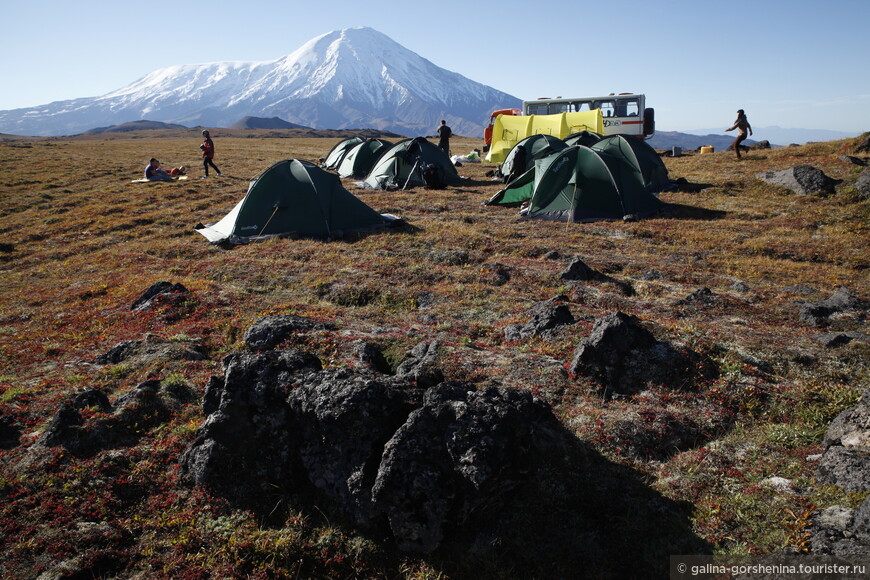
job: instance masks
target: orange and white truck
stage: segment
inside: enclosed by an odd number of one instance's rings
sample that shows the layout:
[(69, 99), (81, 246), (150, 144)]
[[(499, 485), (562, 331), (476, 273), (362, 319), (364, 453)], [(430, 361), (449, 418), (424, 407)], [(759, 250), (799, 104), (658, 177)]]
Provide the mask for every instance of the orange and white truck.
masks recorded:
[(541, 98), (534, 100), (524, 101), (522, 109), (500, 109), (492, 112), (487, 126), (484, 131), (485, 151), (492, 145), (493, 126), (500, 115), (510, 115), (515, 116), (546, 115), (601, 110), (604, 135), (621, 134), (647, 138), (653, 135), (655, 131), (654, 109), (645, 107), (645, 94), (621, 93), (598, 97), (552, 98)]
[(604, 136), (618, 134), (647, 138), (653, 135), (655, 131), (654, 109), (646, 107), (644, 94), (621, 93), (597, 97), (557, 98), (542, 98), (523, 102), (522, 115), (547, 115), (597, 110), (602, 110)]

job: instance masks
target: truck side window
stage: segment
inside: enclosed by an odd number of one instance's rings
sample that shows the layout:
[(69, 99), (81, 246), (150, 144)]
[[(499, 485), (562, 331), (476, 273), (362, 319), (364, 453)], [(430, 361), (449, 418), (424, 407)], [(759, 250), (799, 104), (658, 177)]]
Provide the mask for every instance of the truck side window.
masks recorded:
[(601, 109), (603, 117), (611, 117), (615, 116), (615, 107), (613, 101), (601, 101), (597, 103), (598, 107), (596, 107)]

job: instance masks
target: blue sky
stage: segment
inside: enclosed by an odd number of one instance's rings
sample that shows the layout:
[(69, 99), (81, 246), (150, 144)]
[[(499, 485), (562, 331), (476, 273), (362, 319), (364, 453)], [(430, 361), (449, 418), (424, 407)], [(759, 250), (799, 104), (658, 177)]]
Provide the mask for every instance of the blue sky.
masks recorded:
[(870, 67), (867, 63), (867, 27), (870, 20), (870, 0), (752, 0), (718, 1), (650, 0), (584, 1), (417, 2), (333, 0), (300, 4), (282, 0), (142, 2), (91, 0), (12, 0), (5, 3), (0, 31), (0, 109), (28, 107), (71, 98), (100, 96), (135, 81), (155, 69), (171, 65), (234, 60), (268, 61), (287, 55), (309, 39), (329, 31), (369, 25), (437, 65), (526, 100), (544, 96), (588, 96), (620, 92), (644, 92), (649, 106), (655, 107), (658, 130), (724, 129), (734, 120), (736, 108), (745, 109), (753, 126), (835, 130), (856, 133), (870, 130)]

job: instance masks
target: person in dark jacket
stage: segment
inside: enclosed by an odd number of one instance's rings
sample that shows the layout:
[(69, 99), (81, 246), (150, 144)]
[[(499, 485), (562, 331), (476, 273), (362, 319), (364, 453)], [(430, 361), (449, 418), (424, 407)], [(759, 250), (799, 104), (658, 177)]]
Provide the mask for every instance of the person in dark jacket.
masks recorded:
[(213, 161), (215, 150), (214, 144), (211, 138), (208, 130), (203, 130), (202, 133), (204, 139), (202, 144), (199, 146), (202, 152), (204, 173), (206, 178), (209, 177), (209, 165), (215, 170), (218, 177), (222, 176), (220, 171)]
[(170, 174), (160, 167), (160, 162), (155, 158), (151, 158), (148, 165), (146, 167), (144, 174), (145, 179), (152, 181), (171, 181), (172, 177)]
[(452, 132), (449, 126), (447, 126), (445, 120), (441, 120), (441, 124), (437, 131), (437, 135), (439, 139), (438, 143), (438, 147), (441, 149), (449, 156), (449, 140), (452, 135)]

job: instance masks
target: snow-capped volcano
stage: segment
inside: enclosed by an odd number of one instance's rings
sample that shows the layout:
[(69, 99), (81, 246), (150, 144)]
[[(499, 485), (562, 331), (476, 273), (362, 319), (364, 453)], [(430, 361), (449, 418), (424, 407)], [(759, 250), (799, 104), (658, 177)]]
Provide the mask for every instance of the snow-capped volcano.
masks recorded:
[(79, 133), (94, 127), (145, 119), (187, 125), (225, 127), (246, 116), (279, 117), (289, 122), (320, 129), (377, 128), (412, 136), (432, 134), (440, 119), (446, 119), (456, 134), (480, 136), (492, 109), (520, 106), (517, 98), (441, 68), (369, 27), (358, 27), (328, 33), (312, 39), (291, 54), (271, 62), (227, 62), (173, 66), (157, 70), (127, 86), (99, 97), (56, 102), (37, 107), (0, 111), (0, 132), (28, 135), (58, 135)]

